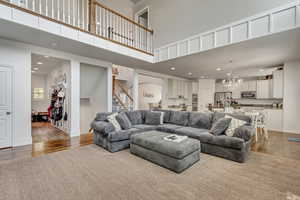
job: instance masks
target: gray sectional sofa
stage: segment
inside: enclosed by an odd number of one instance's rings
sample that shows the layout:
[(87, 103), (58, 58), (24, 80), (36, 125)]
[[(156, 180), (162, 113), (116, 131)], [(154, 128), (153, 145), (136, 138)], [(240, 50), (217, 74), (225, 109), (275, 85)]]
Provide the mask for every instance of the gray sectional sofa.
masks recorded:
[(210, 113), (188, 112), (161, 110), (164, 114), (164, 123), (160, 125), (152, 125), (146, 124), (145, 119), (146, 113), (151, 111), (139, 110), (135, 111), (125, 112), (132, 125), (130, 129), (126, 130), (116, 131), (113, 125), (107, 121), (107, 117), (112, 113), (98, 113), (95, 119), (90, 126), (94, 129), (94, 143), (106, 149), (111, 152), (116, 152), (130, 147), (130, 138), (132, 135), (154, 130), (188, 136), (188, 137), (200, 140), (201, 144), (201, 152), (221, 157), (227, 159), (239, 162), (245, 162), (247, 159), (250, 152), (251, 139), (255, 129), (251, 125), (251, 120), (249, 117), (241, 115), (231, 115), (234, 117), (247, 122), (248, 123), (235, 129), (233, 137), (223, 134), (216, 136), (209, 131), (214, 123), (220, 118), (224, 118), (225, 114), (223, 113)]

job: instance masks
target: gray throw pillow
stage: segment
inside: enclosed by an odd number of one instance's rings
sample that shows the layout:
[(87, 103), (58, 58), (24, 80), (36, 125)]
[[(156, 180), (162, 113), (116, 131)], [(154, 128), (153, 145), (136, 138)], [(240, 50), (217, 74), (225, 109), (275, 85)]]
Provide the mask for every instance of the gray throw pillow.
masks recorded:
[(209, 130), (211, 128), (212, 124), (211, 125), (212, 119), (212, 113), (200, 113), (194, 112), (196, 113), (191, 112), (189, 118), (189, 126), (190, 126), (194, 128), (208, 129)]
[(187, 126), (188, 125), (189, 113), (189, 112), (176, 111), (172, 113), (170, 119), (170, 123), (183, 126)]
[(131, 122), (130, 121), (125, 113), (120, 113), (120, 114), (116, 116), (116, 118), (120, 125), (123, 130), (127, 130), (131, 128), (132, 126)]
[(130, 111), (126, 112), (128, 118), (131, 122), (132, 126), (133, 125), (143, 124), (144, 120), (143, 119), (143, 111), (138, 110), (136, 111)]
[(145, 124), (150, 125), (160, 125), (161, 123), (161, 117), (162, 113), (160, 112), (153, 112), (149, 111), (146, 113), (145, 120)]
[(247, 142), (247, 141), (251, 140), (252, 137), (254, 133), (254, 128), (251, 126), (243, 125), (245, 126), (241, 126), (235, 129), (234, 132), (233, 137), (241, 138), (242, 139)]
[(228, 128), (230, 124), (232, 119), (230, 118), (222, 118), (218, 120), (213, 124), (211, 130), (210, 128), (210, 133), (216, 136), (218, 136), (224, 134), (227, 129)]

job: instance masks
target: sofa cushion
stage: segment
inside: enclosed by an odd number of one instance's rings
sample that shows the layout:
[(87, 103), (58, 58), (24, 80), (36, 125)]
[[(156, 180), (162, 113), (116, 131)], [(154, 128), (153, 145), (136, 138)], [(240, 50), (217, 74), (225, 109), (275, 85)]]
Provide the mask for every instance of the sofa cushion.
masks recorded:
[(154, 125), (140, 124), (138, 125), (133, 125), (132, 128), (135, 128), (140, 129), (144, 131), (156, 130), (158, 128), (156, 127), (158, 126)]
[(251, 117), (248, 116), (243, 114), (237, 114), (233, 113), (235, 114), (230, 113), (214, 112), (213, 115), (213, 119), (212, 123), (216, 122), (218, 119), (223, 118), (226, 116), (224, 115), (228, 115), (240, 120), (242, 120), (246, 122), (248, 123), (246, 124), (251, 124), (252, 120), (251, 121)]
[(211, 133), (216, 136), (224, 134), (225, 132), (228, 128), (230, 124), (232, 119), (230, 118), (222, 118), (213, 123), (211, 130), (210, 128), (210, 133)]
[(91, 124), (91, 128), (100, 133), (104, 135), (106, 135), (111, 132), (115, 131), (115, 128), (111, 123), (103, 121), (96, 121), (94, 120)]
[(110, 132), (107, 136), (108, 141), (112, 142), (116, 142), (125, 140), (129, 140), (132, 134), (135, 134), (143, 132), (139, 129), (133, 128), (130, 129), (118, 131)]
[(203, 113), (191, 112), (189, 116), (189, 124), (188, 124), (190, 127), (206, 129), (210, 129), (212, 125), (212, 120), (213, 114), (211, 113)]
[(113, 113), (110, 112), (99, 112), (101, 113), (97, 113), (95, 119), (95, 121), (107, 121), (107, 117)]
[(250, 126), (245, 125), (241, 126), (235, 129), (234, 132), (233, 137), (241, 138), (242, 139), (247, 142), (247, 141), (251, 140), (252, 137), (254, 133), (255, 129), (251, 126)]
[(225, 133), (228, 136), (232, 136), (234, 135), (235, 129), (246, 124), (248, 122), (241, 120), (240, 120), (236, 118), (229, 115), (226, 115), (225, 118), (231, 118), (231, 122), (228, 128)]
[(201, 129), (189, 127), (184, 127), (175, 130), (175, 134), (188, 136), (189, 137), (200, 140), (202, 142), (207, 143), (212, 140), (214, 136), (208, 132), (210, 131), (206, 129)]
[(157, 128), (157, 130), (164, 132), (173, 133), (175, 133), (175, 130), (183, 127), (184, 126), (179, 126), (179, 125), (164, 123), (166, 124), (161, 125), (160, 124)]
[(145, 120), (145, 124), (150, 125), (160, 125), (161, 123), (162, 112), (153, 112), (149, 111), (146, 113)]
[(123, 112), (122, 113), (118, 113), (120, 114), (116, 116), (116, 118), (120, 125), (123, 130), (126, 130), (131, 128), (132, 126), (131, 122), (128, 118), (126, 114)]
[(156, 111), (164, 112), (164, 123), (170, 123), (171, 114), (175, 111), (168, 110), (156, 109), (153, 110)]
[(126, 113), (128, 117), (131, 122), (132, 125), (142, 124), (144, 123), (144, 119), (143, 112), (142, 110), (139, 110), (135, 111), (130, 111), (126, 112)]
[(172, 112), (170, 120), (170, 123), (182, 126), (187, 126), (188, 124), (189, 116), (189, 112), (175, 111), (176, 112)]
[(206, 143), (217, 145), (223, 147), (225, 147), (235, 149), (239, 149), (239, 150), (243, 148), (245, 144), (244, 140), (240, 138), (227, 136), (225, 135), (221, 135), (219, 136), (213, 136), (212, 140), (211, 140)]

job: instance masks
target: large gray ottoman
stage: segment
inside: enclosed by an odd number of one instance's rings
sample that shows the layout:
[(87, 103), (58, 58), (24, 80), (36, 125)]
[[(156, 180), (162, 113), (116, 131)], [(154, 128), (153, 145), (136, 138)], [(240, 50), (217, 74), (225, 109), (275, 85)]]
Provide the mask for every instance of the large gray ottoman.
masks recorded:
[(144, 133), (138, 134), (131, 136), (130, 152), (133, 154), (143, 158), (166, 168), (179, 173), (183, 171), (188, 168), (195, 163), (200, 160), (200, 141), (194, 139), (188, 138), (178, 143), (164, 140), (163, 138), (171, 134), (157, 131), (150, 131)]

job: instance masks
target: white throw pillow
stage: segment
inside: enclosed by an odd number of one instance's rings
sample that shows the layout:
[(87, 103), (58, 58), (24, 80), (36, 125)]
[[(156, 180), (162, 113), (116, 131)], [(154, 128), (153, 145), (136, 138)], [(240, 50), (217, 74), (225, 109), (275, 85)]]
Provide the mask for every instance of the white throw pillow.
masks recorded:
[(115, 127), (115, 131), (121, 131), (121, 127), (119, 123), (116, 118), (116, 117), (118, 114), (119, 113), (115, 113), (110, 115), (107, 117), (107, 118), (110, 123)]
[(166, 113), (157, 111), (151, 111), (153, 112), (162, 114), (160, 116), (160, 124), (161, 126), (164, 122), (164, 114)]
[(232, 137), (234, 134), (235, 129), (246, 124), (246, 122), (242, 120), (240, 120), (228, 115), (226, 115), (225, 118), (230, 118), (232, 119), (230, 124), (227, 130), (226, 131), (226, 135)]

